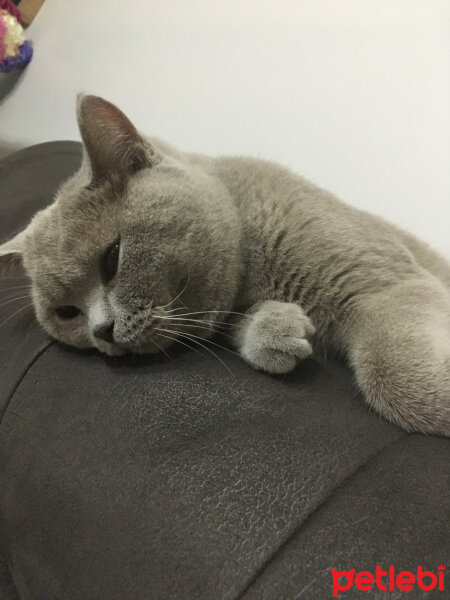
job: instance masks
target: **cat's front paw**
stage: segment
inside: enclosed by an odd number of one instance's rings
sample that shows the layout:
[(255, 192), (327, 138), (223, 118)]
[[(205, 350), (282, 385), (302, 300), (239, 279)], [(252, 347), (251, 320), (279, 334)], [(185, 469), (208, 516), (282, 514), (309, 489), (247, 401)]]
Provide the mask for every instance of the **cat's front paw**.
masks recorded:
[(254, 313), (249, 315), (240, 333), (240, 350), (244, 359), (255, 368), (274, 374), (282, 374), (290, 371), (296, 366), (297, 362), (312, 354), (312, 348), (309, 340), (316, 330), (310, 320), (298, 305), (274, 301), (265, 301)]

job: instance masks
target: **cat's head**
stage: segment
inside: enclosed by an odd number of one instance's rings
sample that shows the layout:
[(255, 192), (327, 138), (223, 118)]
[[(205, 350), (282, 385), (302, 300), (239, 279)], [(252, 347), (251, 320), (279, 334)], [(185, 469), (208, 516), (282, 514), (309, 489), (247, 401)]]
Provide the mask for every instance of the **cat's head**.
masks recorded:
[(226, 189), (199, 164), (202, 160), (179, 153), (162, 143), (143, 138), (124, 114), (112, 104), (94, 96), (81, 96), (78, 102), (78, 121), (83, 142), (83, 160), (80, 170), (60, 187), (53, 204), (36, 214), (26, 229), (0, 247), (0, 264), (22, 263), (31, 280), (33, 301), (38, 321), (53, 338), (80, 348), (96, 347), (107, 354), (120, 354), (124, 352), (156, 352), (167, 347), (179, 332), (179, 339), (186, 341), (191, 334), (207, 336), (215, 320), (231, 309), (238, 285), (239, 255), (239, 227), (235, 210)]

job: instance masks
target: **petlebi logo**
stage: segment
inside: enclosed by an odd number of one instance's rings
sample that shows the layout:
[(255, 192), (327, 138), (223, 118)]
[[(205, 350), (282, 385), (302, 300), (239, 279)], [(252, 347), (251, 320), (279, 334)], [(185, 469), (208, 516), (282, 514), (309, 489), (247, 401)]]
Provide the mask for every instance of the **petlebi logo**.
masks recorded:
[(446, 565), (441, 564), (437, 566), (437, 571), (425, 570), (420, 564), (415, 571), (401, 571), (397, 572), (394, 566), (390, 565), (387, 569), (383, 569), (380, 565), (376, 566), (375, 572), (368, 571), (362, 571), (356, 572), (356, 568), (346, 571), (339, 571), (335, 569), (330, 570), (332, 577), (332, 587), (333, 597), (338, 597), (341, 592), (344, 598), (344, 593), (352, 588), (355, 588), (361, 591), (369, 591), (375, 588), (382, 591), (392, 590), (408, 591), (415, 590), (430, 591), (435, 590), (444, 591), (445, 587), (445, 583), (444, 578)]

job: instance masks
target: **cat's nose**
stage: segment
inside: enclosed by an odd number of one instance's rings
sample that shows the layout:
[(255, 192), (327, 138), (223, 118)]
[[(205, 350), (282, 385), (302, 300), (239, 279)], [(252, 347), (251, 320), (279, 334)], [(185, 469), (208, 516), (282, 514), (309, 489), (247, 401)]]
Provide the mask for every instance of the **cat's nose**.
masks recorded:
[(105, 341), (109, 343), (114, 343), (114, 337), (113, 333), (114, 329), (114, 322), (103, 323), (95, 327), (93, 331), (94, 336), (101, 340)]

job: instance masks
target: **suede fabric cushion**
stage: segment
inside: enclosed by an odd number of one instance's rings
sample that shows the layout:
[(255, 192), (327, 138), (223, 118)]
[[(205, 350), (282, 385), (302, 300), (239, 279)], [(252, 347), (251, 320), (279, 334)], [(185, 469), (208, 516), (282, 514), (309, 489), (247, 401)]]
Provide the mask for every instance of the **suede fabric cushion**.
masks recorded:
[[(323, 599), (332, 597), (331, 569), (375, 569), (376, 564), (414, 570), (419, 563), (432, 570), (448, 556), (445, 518), (448, 513), (448, 440), (408, 434), (370, 414), (345, 367), (308, 360), (287, 376), (275, 378), (253, 371), (234, 354), (212, 347), (226, 367), (207, 352), (171, 351), (172, 357), (130, 357), (115, 359), (72, 350), (50, 341), (35, 323), (30, 306), (11, 316), (27, 299), (0, 306), (0, 417), (0, 598), (28, 600), (174, 600), (268, 600)], [(0, 161), (0, 236), (4, 239), (23, 226), (37, 209), (49, 203), (56, 188), (80, 163), (80, 146), (73, 142), (52, 142), (27, 149)], [(0, 285), (2, 299), (12, 293), (6, 289), (22, 279), (2, 279)], [(359, 598), (361, 593), (351, 589), (342, 597)], [(398, 591), (384, 593), (383, 598), (400, 598)]]

